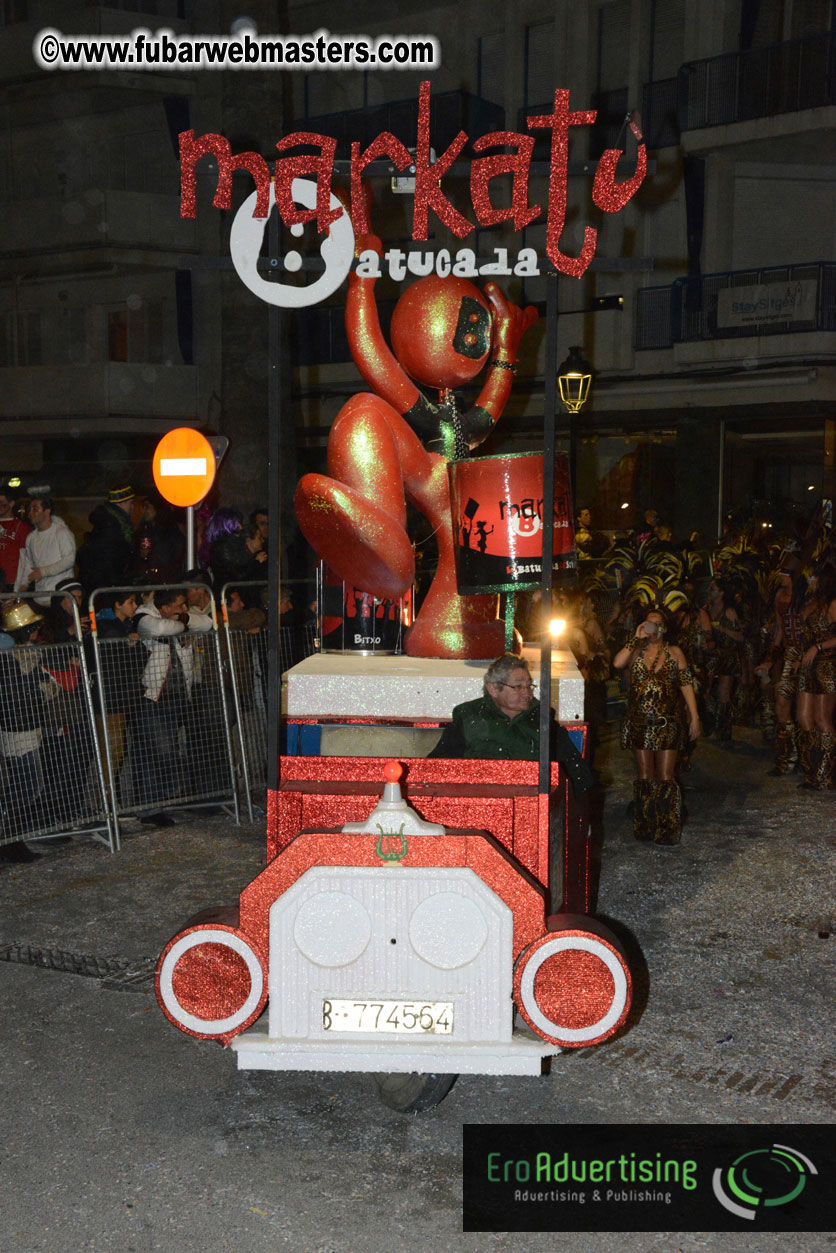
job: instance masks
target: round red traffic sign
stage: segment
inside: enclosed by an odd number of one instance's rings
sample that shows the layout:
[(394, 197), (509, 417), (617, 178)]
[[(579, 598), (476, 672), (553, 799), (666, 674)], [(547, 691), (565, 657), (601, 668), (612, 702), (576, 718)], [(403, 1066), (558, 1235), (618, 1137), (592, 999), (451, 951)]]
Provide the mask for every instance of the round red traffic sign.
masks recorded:
[(171, 504), (182, 507), (194, 506), (202, 501), (209, 491), (215, 478), (216, 465), (214, 452), (211, 445), (203, 434), (191, 428), (178, 428), (167, 433), (157, 445), (153, 459), (153, 475), (155, 484), (162, 497)]

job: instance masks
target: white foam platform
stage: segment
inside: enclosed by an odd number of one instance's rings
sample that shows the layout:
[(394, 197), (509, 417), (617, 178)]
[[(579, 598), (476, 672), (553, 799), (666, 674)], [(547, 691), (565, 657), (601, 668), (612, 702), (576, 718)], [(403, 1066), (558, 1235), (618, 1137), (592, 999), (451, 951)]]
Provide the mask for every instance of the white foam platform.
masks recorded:
[[(290, 669), (285, 677), (284, 708), (288, 718), (311, 719), (372, 718), (396, 722), (449, 721), (453, 706), (481, 695), (483, 677), (490, 661), (446, 660), (400, 656), (368, 656), (316, 653)], [(561, 723), (583, 721), (584, 682), (571, 651), (552, 651), (552, 683), (551, 702)], [(523, 651), (535, 682), (539, 677), (539, 650), (527, 649)]]
[(256, 1025), (232, 1040), (230, 1047), (236, 1052), (239, 1069), (303, 1071), (333, 1071), (405, 1073), (463, 1073), (509, 1075), (540, 1075), (543, 1059), (561, 1052), (559, 1048), (515, 1030), (509, 1043), (475, 1043), (441, 1046), (434, 1041), (339, 1042), (331, 1045), (320, 1042), (296, 1042), (271, 1038), (265, 1029)]

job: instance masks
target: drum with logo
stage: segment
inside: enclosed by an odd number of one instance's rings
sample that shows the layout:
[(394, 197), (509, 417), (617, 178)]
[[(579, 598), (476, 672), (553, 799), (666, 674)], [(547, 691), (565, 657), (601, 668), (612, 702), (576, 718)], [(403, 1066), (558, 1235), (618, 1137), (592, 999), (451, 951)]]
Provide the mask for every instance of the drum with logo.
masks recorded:
[(412, 590), (397, 600), (380, 599), (339, 579), (323, 562), (318, 569), (318, 600), (319, 636), (322, 652), (356, 653), (362, 655), (389, 655), (402, 653), (402, 633), (412, 622)]
[[(541, 577), (543, 508), (543, 455), (535, 452), (451, 461), (448, 466), (458, 588), (461, 594), (518, 591), (540, 587)], [(555, 486), (553, 504), (554, 528), (552, 570), (559, 571), (577, 568), (570, 481), (567, 456), (559, 454), (555, 458)]]

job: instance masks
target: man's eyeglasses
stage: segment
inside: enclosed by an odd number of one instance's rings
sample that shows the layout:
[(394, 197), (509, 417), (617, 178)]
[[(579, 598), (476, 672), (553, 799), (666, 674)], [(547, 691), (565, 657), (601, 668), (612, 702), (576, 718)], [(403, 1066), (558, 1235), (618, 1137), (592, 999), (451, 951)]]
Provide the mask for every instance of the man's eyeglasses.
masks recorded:
[(503, 683), (499, 686), (507, 687), (514, 691), (523, 691), (521, 690), (534, 691), (535, 684), (531, 682), (524, 684), (517, 684)]

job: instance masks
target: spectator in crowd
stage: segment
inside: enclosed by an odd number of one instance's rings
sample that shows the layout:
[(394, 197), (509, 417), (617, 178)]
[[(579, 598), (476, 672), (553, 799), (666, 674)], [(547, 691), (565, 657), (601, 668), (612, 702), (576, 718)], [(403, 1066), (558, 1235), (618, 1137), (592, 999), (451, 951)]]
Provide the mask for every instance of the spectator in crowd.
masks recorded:
[[(248, 606), (238, 588), (230, 588), (228, 593), (226, 618), (229, 631), (221, 634), (221, 645), (225, 655), (230, 651), (237, 678), (239, 700), (242, 712), (247, 713), (253, 708), (256, 678), (266, 674), (266, 654), (265, 639), (261, 638), (268, 616), (263, 608), (253, 605)], [(225, 665), (228, 700), (234, 704), (234, 697), (231, 679), (231, 666)], [(248, 639), (249, 635), (257, 638)]]
[[(28, 535), (21, 553), (15, 586), (15, 590), (26, 591), (32, 588), (38, 593), (50, 592), (59, 581), (72, 575), (75, 561), (76, 545), (73, 534), (60, 517), (54, 515), (54, 504), (50, 496), (33, 496), (28, 509), (29, 520), (34, 529)], [(49, 604), (49, 597), (36, 597), (39, 604)]]
[[(186, 582), (196, 585), (187, 589), (188, 628), (193, 633), (192, 648), (194, 663), (192, 684), (185, 723), (191, 776), (191, 787), (195, 795), (208, 800), (229, 795), (232, 786), (228, 753), (223, 732), (224, 718), (224, 704), (220, 686), (221, 679), (213, 634), (211, 575), (198, 568), (187, 573)], [(233, 711), (230, 703), (226, 714), (231, 717)]]
[(55, 591), (65, 593), (59, 603), (54, 598), (50, 609), (50, 616), (52, 627), (52, 638), (55, 643), (71, 642), (77, 640), (73, 602), (78, 610), (82, 633), (89, 631), (89, 615), (82, 613), (83, 595), (82, 584), (72, 576), (61, 580), (56, 584)]
[[(137, 739), (140, 751), (140, 803), (144, 809), (169, 798), (184, 796), (188, 789), (179, 742), (180, 727), (187, 726), (188, 708), (194, 682), (195, 666), (191, 634), (186, 634), (188, 619), (184, 590), (174, 588), (155, 591), (152, 603), (140, 607), (138, 614), (138, 635), (149, 654), (142, 675), (143, 696), (137, 722)], [(161, 827), (173, 825), (173, 820), (161, 810), (147, 814), (141, 819), (144, 823)]]
[[(484, 676), (482, 697), (456, 706), (452, 712), (452, 720), (444, 730), (436, 746), (427, 756), (433, 758), (525, 759), (536, 760), (539, 755), (539, 701), (533, 697), (533, 685), (526, 660), (514, 654), (506, 654), (491, 664)], [(551, 725), (554, 758), (564, 768), (576, 795), (582, 795), (595, 785), (595, 774), (575, 747), (565, 728), (556, 721), (552, 710)]]
[(636, 525), (633, 531), (633, 541), (637, 547), (648, 540), (654, 533), (654, 529), (659, 521), (659, 516), (657, 511), (653, 508), (649, 508), (644, 511), (643, 520)]
[(0, 485), (0, 575), (8, 586), (14, 586), (17, 577), (20, 555), (31, 528), (28, 523), (15, 516), (15, 500), (8, 485)]
[(229, 591), (227, 606), (227, 618), (230, 629), (256, 635), (266, 626), (267, 616), (265, 610), (259, 606), (253, 606), (247, 607), (239, 589), (232, 587)]
[(150, 495), (143, 501), (140, 521), (134, 534), (132, 550), (127, 569), (127, 581), (132, 584), (139, 582), (170, 583), (181, 579), (185, 566), (186, 548), (185, 539), (178, 526), (172, 507), (156, 495)]
[(130, 558), (134, 532), (131, 515), (136, 497), (132, 487), (125, 485), (111, 489), (105, 502), (97, 506), (88, 516), (93, 529), (88, 533), (78, 554), (78, 567), (86, 595), (98, 588), (119, 586), (123, 582)]
[(21, 836), (36, 829), (35, 812), (44, 784), (41, 759), (42, 725), (46, 718), (44, 697), (39, 681), (38, 656), (26, 646), (36, 642), (43, 618), (22, 602), (6, 611), (3, 620), (4, 632), (13, 637), (14, 649), (0, 651), (0, 745), (7, 774), (7, 783), (2, 802), (2, 836), (5, 842), (12, 836), (17, 838), (0, 845), (0, 862), (21, 863), (33, 861), (39, 856), (27, 847)]
[(269, 534), (269, 516), (267, 510), (261, 507), (258, 507), (250, 513), (249, 518), (250, 523), (258, 529), (262, 537), (264, 551), (268, 548)]
[[(95, 614), (97, 635), (99, 644), (95, 691), (100, 742), (104, 742), (102, 722), (106, 721), (114, 779), (118, 779), (127, 746), (127, 726), (135, 723), (139, 707), (141, 674), (145, 659), (144, 651), (136, 648), (139, 638), (134, 619), (137, 611), (136, 591), (124, 590), (112, 595), (107, 605)], [(103, 762), (106, 784), (111, 786), (107, 758)]]
[(189, 629), (194, 632), (209, 632), (213, 626), (213, 621), (211, 612), (212, 594), (212, 582), (211, 575), (200, 567), (187, 572), (184, 578), (184, 582), (195, 585), (187, 588), (186, 592), (187, 610), (189, 621)]
[(596, 558), (602, 556), (610, 546), (610, 541), (606, 535), (593, 529), (592, 513), (588, 508), (581, 508), (576, 516), (575, 539), (576, 548), (581, 555)]
[(210, 548), (211, 564), (215, 587), (219, 590), (227, 583), (256, 580), (265, 577), (264, 564), (267, 558), (261, 533), (257, 526), (250, 524), (244, 529), (240, 512), (230, 509), (218, 509), (215, 514), (210, 525), (212, 536)]

